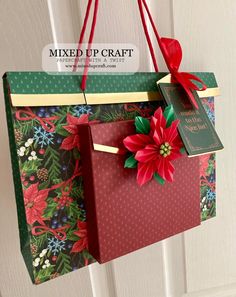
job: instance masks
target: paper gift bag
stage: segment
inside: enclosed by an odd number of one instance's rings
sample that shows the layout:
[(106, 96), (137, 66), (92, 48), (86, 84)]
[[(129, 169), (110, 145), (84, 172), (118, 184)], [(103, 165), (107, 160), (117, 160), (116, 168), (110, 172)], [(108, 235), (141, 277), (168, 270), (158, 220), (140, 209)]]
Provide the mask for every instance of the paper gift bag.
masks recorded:
[(175, 162), (175, 181), (163, 186), (153, 180), (142, 187), (138, 186), (136, 180), (136, 169), (130, 169), (124, 168), (125, 158), (123, 141), (126, 137), (135, 133), (134, 122), (129, 120), (111, 123), (88, 125), (81, 125), (79, 129), (82, 168), (87, 216), (89, 250), (99, 263), (103, 263), (178, 233), (194, 227), (200, 224), (200, 210), (199, 199), (200, 195), (199, 172), (199, 157), (191, 158), (183, 157)]
[[(86, 100), (79, 87), (81, 76), (77, 75), (50, 75), (40, 72), (8, 72), (4, 77), (4, 85), (7, 121), (8, 125), (11, 155), (21, 243), (21, 250), (31, 277), (34, 283), (43, 282), (94, 262), (93, 258), (87, 251), (86, 219), (81, 170), (80, 149), (78, 144), (77, 125), (88, 121), (111, 122), (134, 119), (138, 115), (147, 117), (163, 104), (155, 82), (167, 74), (165, 73), (138, 73), (134, 75), (102, 75), (89, 77), (85, 94)], [(215, 216), (215, 167), (214, 154), (201, 157), (201, 202), (201, 210), (202, 220)], [(208, 85), (207, 92), (202, 92), (202, 101), (210, 118), (214, 120), (213, 96), (219, 94), (215, 78), (212, 73), (198, 73), (197, 75)]]

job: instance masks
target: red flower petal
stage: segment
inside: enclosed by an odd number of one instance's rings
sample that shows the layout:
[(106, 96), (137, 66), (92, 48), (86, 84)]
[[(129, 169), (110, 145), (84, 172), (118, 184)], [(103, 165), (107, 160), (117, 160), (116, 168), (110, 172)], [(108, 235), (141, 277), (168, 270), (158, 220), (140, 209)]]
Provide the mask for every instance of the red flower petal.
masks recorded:
[(153, 142), (150, 136), (142, 134), (137, 134), (135, 135), (129, 136), (124, 139), (123, 141), (124, 145), (128, 150), (132, 152), (136, 152), (141, 149), (143, 149), (146, 145), (151, 143)]
[(166, 158), (162, 157), (156, 161), (156, 168), (158, 173), (163, 179), (168, 181), (171, 182), (173, 181), (173, 178), (174, 168), (170, 161)]
[(165, 129), (164, 133), (165, 141), (169, 142), (170, 143), (178, 136), (178, 132), (177, 127), (180, 121), (178, 120), (174, 120), (176, 121), (173, 121), (170, 127)]
[(47, 189), (42, 190), (38, 191), (37, 195), (34, 200), (36, 203), (39, 203), (43, 201), (48, 197), (48, 194), (49, 190)]
[(82, 238), (82, 237), (86, 237), (87, 235), (87, 223), (82, 221), (79, 221), (78, 219), (77, 224), (78, 230), (74, 232), (73, 233), (79, 237)]
[(80, 252), (85, 249), (87, 249), (88, 245), (87, 233), (86, 222), (80, 221), (78, 219), (77, 224), (78, 230), (73, 233), (79, 237), (80, 237), (77, 242), (73, 245), (71, 252), (71, 253), (75, 253)]
[(172, 148), (177, 149), (175, 150), (179, 150), (184, 146), (182, 141), (180, 137), (179, 136), (178, 134), (177, 136), (171, 144), (172, 144)]
[(89, 121), (89, 115), (88, 114), (84, 114), (80, 116), (78, 122), (78, 124), (88, 123)]
[(71, 134), (77, 134), (78, 132), (78, 127), (74, 125), (66, 125), (68, 126), (63, 126), (63, 128)]
[(155, 129), (153, 136), (153, 138), (155, 142), (157, 145), (161, 145), (164, 141), (163, 140), (163, 128), (160, 127), (159, 129)]
[(160, 124), (158, 120), (154, 117), (153, 118), (152, 116), (151, 121), (150, 127), (151, 125), (150, 136), (153, 137), (154, 137), (154, 134), (156, 134), (156, 138), (158, 135), (158, 138), (154, 139), (154, 140), (157, 144), (158, 145), (159, 145), (158, 141), (161, 141), (161, 138), (163, 141), (164, 127), (160, 126)]
[(166, 126), (166, 120), (163, 114), (162, 109), (160, 106), (155, 112), (154, 114), (154, 118), (156, 118), (160, 127), (165, 128)]
[(71, 135), (71, 136), (66, 137), (63, 141), (60, 147), (60, 149), (68, 150), (72, 150), (74, 147), (74, 141), (75, 135)]
[(87, 230), (83, 229), (79, 230), (78, 231), (76, 234), (78, 237), (83, 238), (87, 236)]
[(200, 159), (200, 176), (203, 176), (208, 175), (207, 172), (208, 164), (210, 156), (209, 154), (205, 154), (207, 155), (203, 155), (199, 157)]
[(39, 183), (34, 183), (36, 184), (33, 184), (24, 191), (24, 197), (25, 203), (28, 203), (29, 201), (33, 201), (34, 199), (37, 195), (38, 191), (38, 187)]
[(35, 220), (34, 219), (32, 215), (32, 212), (30, 208), (26, 208), (25, 211), (26, 211), (26, 215), (27, 223), (29, 224), (33, 224)]
[(156, 170), (159, 175), (164, 179), (165, 179), (164, 164), (164, 159), (165, 158), (161, 157), (157, 160), (156, 161)]
[(77, 224), (78, 229), (86, 229), (87, 231), (87, 223), (83, 221), (79, 221), (78, 219)]
[(75, 253), (80, 252), (88, 247), (88, 243), (87, 239), (80, 239), (82, 240), (77, 240), (79, 241), (75, 242), (72, 248), (70, 253)]
[(136, 160), (142, 163), (144, 163), (152, 161), (156, 159), (158, 155), (157, 154), (158, 150), (157, 146), (153, 145), (147, 145), (144, 149), (140, 150), (136, 153), (135, 158)]
[(165, 163), (166, 168), (165, 171), (165, 177), (167, 181), (172, 182), (173, 182), (174, 178), (173, 179), (174, 169), (175, 171), (174, 167), (171, 162), (167, 161)]
[(137, 181), (140, 186), (144, 185), (146, 183), (152, 179), (155, 170), (154, 169), (154, 164), (151, 160), (151, 162), (145, 163), (139, 163), (138, 166)]
[(169, 161), (172, 161), (177, 159), (181, 157), (182, 157), (182, 155), (180, 151), (178, 150), (180, 149), (172, 149), (171, 152), (171, 154), (167, 157)]
[(75, 117), (70, 114), (67, 114), (67, 121), (69, 125), (78, 125), (84, 123), (88, 123), (89, 115), (85, 114), (84, 114), (79, 117)]
[(76, 146), (79, 150), (80, 145), (79, 147), (79, 135), (75, 135), (74, 138), (73, 143), (73, 147), (75, 148)]

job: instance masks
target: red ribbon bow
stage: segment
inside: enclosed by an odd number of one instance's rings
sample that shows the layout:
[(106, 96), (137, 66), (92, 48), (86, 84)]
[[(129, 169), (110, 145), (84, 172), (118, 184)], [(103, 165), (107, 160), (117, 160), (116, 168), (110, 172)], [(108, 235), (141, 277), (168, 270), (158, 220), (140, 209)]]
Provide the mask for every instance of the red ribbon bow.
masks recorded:
[[(44, 118), (39, 117), (35, 114), (32, 111), (29, 107), (24, 108), (26, 109), (18, 109), (15, 114), (17, 120), (24, 121), (35, 119), (40, 122), (45, 131), (50, 132), (54, 132), (55, 130), (55, 126), (53, 122), (51, 122), (60, 118), (57, 116), (55, 116)], [(23, 114), (27, 116), (23, 116), (20, 114)]]
[[(169, 38), (160, 38), (160, 46), (165, 60), (168, 68), (172, 76), (172, 82), (177, 82), (183, 87), (187, 94), (193, 106), (198, 109), (198, 105), (196, 101), (192, 92), (193, 91), (202, 91), (206, 89), (207, 87), (200, 78), (192, 74), (184, 72), (179, 72), (179, 67), (181, 63), (182, 57), (182, 51), (181, 46), (178, 40)], [(200, 87), (191, 81), (195, 81), (200, 83), (202, 87)]]
[[(153, 58), (153, 49), (148, 31), (144, 14), (143, 5), (146, 11), (158, 43), (167, 66), (171, 74), (171, 78), (172, 82), (178, 82), (183, 88), (186, 92), (193, 106), (198, 109), (198, 105), (193, 95), (192, 91), (201, 91), (207, 88), (205, 84), (196, 76), (192, 74), (184, 72), (179, 72), (179, 68), (182, 58), (182, 51), (180, 43), (176, 40), (171, 38), (162, 38), (160, 37), (147, 4), (145, 0), (138, 0), (139, 9), (145, 33), (152, 56)], [(201, 88), (191, 81), (195, 81), (201, 84)], [(155, 59), (154, 62), (154, 66), (156, 66)], [(154, 68), (157, 69), (157, 67)]]
[[(47, 225), (41, 226), (34, 226), (32, 229), (32, 233), (35, 237), (36, 236), (49, 232), (53, 234), (57, 239), (61, 240), (65, 240), (66, 238), (66, 232), (64, 230), (69, 228), (71, 226), (67, 224), (67, 225), (64, 226), (59, 228), (53, 229), (46, 226)], [(41, 229), (41, 231), (36, 231), (36, 229)]]

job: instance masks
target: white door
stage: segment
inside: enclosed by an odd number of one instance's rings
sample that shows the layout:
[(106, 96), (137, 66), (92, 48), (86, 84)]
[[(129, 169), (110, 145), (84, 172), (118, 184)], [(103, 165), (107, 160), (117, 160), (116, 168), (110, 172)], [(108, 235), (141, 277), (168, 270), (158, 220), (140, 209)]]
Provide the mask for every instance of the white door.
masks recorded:
[[(18, 236), (16, 210), (13, 188), (2, 89), (0, 105), (1, 109), (0, 188), (0, 297), (39, 297), (43, 296), (68, 297), (220, 297), (236, 297), (236, 175), (235, 132), (236, 86), (234, 79), (236, 64), (236, 0), (148, 0), (161, 36), (173, 36), (180, 40), (184, 53), (182, 69), (189, 71), (211, 71), (215, 73), (223, 96), (216, 99), (217, 129), (225, 146), (225, 150), (217, 155), (217, 217), (192, 230), (128, 255), (104, 265), (95, 264), (38, 286), (32, 285), (21, 256)], [(41, 70), (41, 50), (47, 44), (53, 42), (75, 42), (79, 35), (82, 17), (87, 0), (10, 0), (6, 1), (0, 0), (0, 64), (1, 74), (10, 70)], [(101, 0), (95, 42), (124, 42), (137, 44), (143, 56), (140, 71), (150, 71), (151, 64), (135, 0)]]

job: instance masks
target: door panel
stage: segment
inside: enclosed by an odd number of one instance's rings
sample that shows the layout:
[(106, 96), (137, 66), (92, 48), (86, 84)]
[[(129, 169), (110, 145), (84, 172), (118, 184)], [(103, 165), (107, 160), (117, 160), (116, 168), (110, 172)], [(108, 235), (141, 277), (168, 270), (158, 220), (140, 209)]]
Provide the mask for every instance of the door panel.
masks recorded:
[[(235, 0), (222, 0), (214, 1), (214, 8), (211, 0), (148, 0), (161, 36), (175, 36), (182, 43), (184, 54), (182, 69), (194, 71), (214, 71), (222, 91), (222, 97), (216, 99), (217, 129), (225, 145), (225, 150), (217, 155), (217, 191), (218, 201), (217, 218), (204, 223), (199, 227), (128, 255), (104, 265), (95, 264), (38, 286), (32, 285), (20, 254), (15, 203), (10, 163), (2, 89), (1, 87), (0, 115), (4, 120), (0, 122), (1, 135), (0, 174), (0, 181), (2, 192), (0, 203), (0, 224), (2, 228), (0, 234), (1, 249), (0, 258), (0, 290), (3, 297), (37, 297), (41, 296), (96, 297), (198, 297), (236, 296), (236, 245), (234, 233), (236, 225), (234, 195), (236, 191), (234, 182), (236, 173), (235, 154), (234, 150), (235, 138), (231, 136), (233, 124), (235, 103), (234, 104), (235, 85), (233, 79), (236, 60), (236, 39), (231, 40), (235, 34), (236, 4)], [(3, 73), (9, 70), (41, 70), (41, 50), (47, 43), (75, 42), (78, 38), (87, 1), (71, 0), (25, 0), (0, 1), (0, 25), (1, 43), (0, 68)], [(153, 70), (140, 20), (136, 1), (129, 0), (100, 0), (98, 23), (95, 35), (95, 42), (103, 43), (122, 42), (133, 43), (138, 46), (141, 54), (140, 71)], [(166, 69), (157, 49), (159, 65), (162, 71)], [(155, 48), (156, 44), (151, 33)]]
[[(229, 290), (232, 292), (232, 284), (236, 285), (236, 241), (235, 237), (236, 221), (235, 217), (236, 209), (235, 196), (236, 186), (235, 182), (236, 174), (235, 152), (234, 148), (236, 143), (235, 135), (232, 135), (235, 125), (234, 119), (235, 103), (235, 86), (234, 77), (236, 62), (236, 42), (235, 33), (236, 11), (236, 3), (234, 0), (228, 1), (221, 0), (212, 2), (213, 1), (193, 0), (191, 1), (183, 0), (174, 1), (174, 20), (175, 36), (181, 41), (184, 53), (184, 57), (182, 67), (183, 70), (201, 71), (204, 69), (214, 72), (221, 90), (222, 96), (216, 99), (216, 128), (225, 146), (224, 151), (217, 154), (217, 217), (204, 223), (199, 227), (189, 232), (185, 236), (186, 264), (187, 292), (199, 291), (219, 287), (220, 292)], [(217, 293), (217, 288), (212, 291)]]

